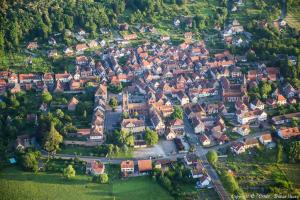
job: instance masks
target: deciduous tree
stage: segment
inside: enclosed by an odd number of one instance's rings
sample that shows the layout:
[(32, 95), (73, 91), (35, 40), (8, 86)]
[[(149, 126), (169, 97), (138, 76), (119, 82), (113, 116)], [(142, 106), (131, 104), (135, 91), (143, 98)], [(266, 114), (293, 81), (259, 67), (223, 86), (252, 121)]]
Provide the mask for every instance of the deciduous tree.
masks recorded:
[(66, 167), (63, 171), (63, 175), (66, 179), (70, 179), (74, 177), (75, 177), (76, 173), (76, 172), (72, 165), (68, 165), (68, 167)]

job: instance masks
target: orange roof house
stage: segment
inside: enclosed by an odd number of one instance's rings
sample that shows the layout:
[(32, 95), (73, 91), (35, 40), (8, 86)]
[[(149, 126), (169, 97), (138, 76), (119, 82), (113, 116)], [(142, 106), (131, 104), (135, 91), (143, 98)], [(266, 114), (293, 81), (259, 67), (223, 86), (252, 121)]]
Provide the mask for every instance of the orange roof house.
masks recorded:
[(121, 169), (121, 172), (126, 173), (130, 172), (134, 172), (134, 161), (132, 160), (125, 160), (127, 161), (122, 161), (120, 165)]
[(140, 173), (145, 172), (151, 171), (152, 169), (152, 161), (150, 160), (139, 160), (138, 163), (138, 169)]
[(105, 169), (105, 165), (103, 163), (95, 161), (94, 161), (90, 163), (87, 163), (86, 169), (86, 173), (88, 174), (95, 175), (99, 175), (104, 173)]
[(88, 48), (86, 44), (82, 43), (84, 44), (77, 44), (75, 47), (75, 48), (77, 52), (84, 51)]
[(300, 135), (300, 131), (299, 131), (298, 127), (292, 127), (294, 128), (286, 127), (281, 127), (277, 132), (279, 137), (281, 137), (283, 139), (288, 139), (292, 137), (295, 137)]
[(277, 104), (282, 105), (286, 104), (287, 103), (286, 98), (282, 95), (278, 95), (277, 98)]

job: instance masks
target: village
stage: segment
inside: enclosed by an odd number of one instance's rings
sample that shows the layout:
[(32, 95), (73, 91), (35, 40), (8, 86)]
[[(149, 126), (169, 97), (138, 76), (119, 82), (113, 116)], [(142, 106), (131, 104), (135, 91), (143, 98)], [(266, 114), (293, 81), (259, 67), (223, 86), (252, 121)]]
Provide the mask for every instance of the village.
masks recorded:
[[(59, 108), (70, 115), (74, 121), (75, 128), (65, 133), (63, 143), (66, 149), (70, 146), (75, 149), (74, 153), (57, 152), (54, 156), (68, 159), (77, 158), (86, 161), (86, 173), (95, 176), (106, 173), (105, 166), (110, 162), (114, 162), (120, 166), (119, 174), (124, 178), (147, 175), (156, 170), (166, 171), (170, 168), (175, 169), (174, 164), (181, 162), (190, 172), (189, 177), (194, 179), (196, 188), (215, 188), (217, 193), (226, 193), (215, 185), (220, 181), (204, 156), (211, 150), (229, 149), (233, 154), (245, 154), (247, 150), (261, 146), (268, 148), (276, 147), (275, 139), (286, 140), (300, 136), (298, 124), (300, 116), (299, 107), (300, 90), (296, 89), (283, 78), (278, 68), (261, 63), (248, 61), (246, 56), (234, 56), (227, 50), (217, 53), (210, 53), (204, 40), (196, 40), (191, 32), (183, 33), (184, 42), (178, 45), (173, 45), (168, 35), (159, 35), (159, 42), (146, 42), (133, 46), (132, 42), (139, 39), (140, 33), (126, 34), (110, 43), (103, 40), (86, 40), (86, 32), (82, 29), (77, 33), (70, 32), (79, 42), (74, 46), (68, 46), (59, 53), (55, 37), (50, 37), (48, 42), (53, 48), (48, 51), (50, 57), (60, 54), (73, 59), (74, 71), (66, 71), (62, 73), (16, 73), (9, 71), (0, 71), (0, 88), (1, 94), (9, 93), (14, 94), (30, 91), (38, 93), (48, 93), (54, 96), (63, 97), (64, 101), (41, 102), (38, 110), (27, 114), (27, 120), (35, 122), (38, 128), (39, 115)], [(109, 144), (116, 129), (134, 139), (130, 142), (123, 140), (125, 146), (134, 152), (131, 157), (108, 158), (107, 154), (103, 157), (76, 154), (76, 148), (87, 149)], [(252, 39), (236, 19), (235, 19), (224, 33), (224, 42), (239, 45), (248, 42), (238, 38), (242, 34), (247, 41)], [(16, 141), (16, 148), (22, 150), (37, 146), (36, 135), (19, 135)], [(76, 127), (78, 117), (74, 117), (83, 98), (87, 93), (93, 95), (88, 107), (78, 115), (88, 115), (88, 121)], [(26, 46), (27, 51), (36, 52), (39, 48), (39, 44), (33, 41)], [(139, 29), (143, 33), (147, 32), (157, 35), (154, 27), (146, 26)], [(129, 24), (119, 24), (119, 33), (128, 32)], [(259, 86), (264, 88), (259, 97), (252, 94)], [(179, 26), (180, 21), (174, 18), (174, 26)], [(246, 72), (242, 67), (246, 65), (250, 67)], [(280, 112), (286, 108), (288, 112)], [(291, 61), (296, 62), (292, 56)], [(152, 134), (153, 138), (148, 138)]]

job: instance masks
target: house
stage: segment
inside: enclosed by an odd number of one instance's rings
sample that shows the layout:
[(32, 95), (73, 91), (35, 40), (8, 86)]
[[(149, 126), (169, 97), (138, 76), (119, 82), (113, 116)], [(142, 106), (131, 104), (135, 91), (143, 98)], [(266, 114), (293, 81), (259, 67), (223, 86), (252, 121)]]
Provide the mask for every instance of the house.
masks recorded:
[(257, 122), (261, 122), (267, 120), (267, 113), (261, 110), (258, 109), (244, 113), (237, 114), (237, 120), (240, 124), (244, 125), (245, 124), (251, 123), (257, 121)]
[(18, 83), (18, 75), (16, 73), (13, 73), (9, 74), (8, 78), (8, 82), (9, 84)]
[(40, 81), (41, 81), (41, 77), (37, 74), (19, 74), (19, 82), (20, 84), (31, 83), (36, 83)]
[(79, 137), (85, 137), (90, 135), (91, 131), (91, 129), (89, 128), (85, 128), (81, 129), (77, 129), (77, 131), (76, 136)]
[(76, 107), (79, 102), (74, 96), (69, 102), (68, 105), (68, 110), (71, 111), (75, 111)]
[(62, 82), (63, 83), (67, 83), (71, 81), (73, 77), (72, 76), (69, 72), (68, 74), (66, 71), (62, 74), (55, 74), (55, 80), (58, 81)]
[(255, 147), (259, 147), (259, 143), (257, 139), (258, 138), (247, 138), (246, 140), (245, 138), (244, 144), (244, 148), (247, 149)]
[(36, 42), (29, 42), (26, 48), (30, 50), (34, 50), (38, 48), (38, 43)]
[(76, 64), (79, 65), (83, 65), (88, 64), (88, 58), (85, 56), (80, 56), (76, 57)]
[(87, 48), (88, 50), (88, 46), (84, 43), (80, 44), (77, 44), (75, 47), (77, 53), (81, 53), (85, 51)]
[(245, 136), (249, 134), (250, 132), (250, 126), (247, 124), (237, 127), (234, 128), (234, 131), (243, 136)]
[(174, 23), (174, 26), (178, 27), (180, 24), (181, 23), (179, 19), (175, 19), (173, 23)]
[(96, 176), (104, 173), (105, 169), (105, 165), (103, 163), (96, 161), (91, 161), (93, 162), (88, 162), (86, 166), (86, 173), (91, 175)]
[(292, 85), (288, 83), (284, 88), (283, 86), (283, 91), (285, 95), (287, 98), (291, 98), (295, 96), (297, 91), (296, 91)]
[(128, 30), (129, 26), (127, 23), (124, 23), (119, 25), (119, 30), (122, 31)]
[(152, 171), (152, 160), (138, 160), (138, 169), (139, 173), (147, 173), (151, 171)]
[(282, 95), (280, 93), (277, 97), (277, 105), (285, 105), (287, 102), (286, 98)]
[(154, 163), (154, 167), (155, 169), (159, 169), (164, 172), (168, 171), (171, 168), (169, 167), (173, 167), (173, 163), (176, 163), (177, 160), (175, 159), (165, 159), (163, 160), (158, 160)]
[(51, 45), (56, 45), (57, 44), (56, 40), (52, 37), (51, 36), (48, 40), (48, 44)]
[(67, 55), (71, 55), (75, 52), (74, 51), (72, 47), (68, 47), (64, 48), (63, 52)]
[(276, 116), (272, 117), (272, 121), (275, 125), (279, 125), (291, 122), (292, 119), (298, 119), (299, 121), (300, 117), (300, 112), (296, 112), (298, 113), (291, 113), (283, 115)]
[(156, 112), (158, 111), (152, 110), (150, 112), (150, 120), (154, 129), (160, 134), (162, 134), (165, 129), (165, 125), (162, 119), (158, 113)]
[(169, 41), (170, 40), (170, 36), (166, 35), (162, 35), (160, 38), (161, 41)]
[(192, 38), (193, 34), (192, 32), (188, 32), (184, 33), (185, 42), (188, 43), (192, 42)]
[(175, 119), (171, 120), (169, 124), (171, 129), (174, 130), (183, 130), (184, 128), (184, 124), (183, 120), (179, 119)]
[(197, 164), (197, 163), (199, 159), (197, 155), (193, 154), (186, 154), (188, 155), (184, 156), (184, 160), (187, 165), (190, 165)]
[(257, 109), (262, 110), (264, 109), (264, 103), (263, 103), (258, 99), (256, 99), (250, 103), (250, 108), (253, 110)]
[(14, 85), (10, 90), (11, 93), (14, 94), (21, 92), (21, 87), (19, 83), (15, 83)]
[(50, 84), (54, 84), (54, 74), (50, 73), (45, 73), (42, 78), (42, 79), (46, 85)]
[(123, 173), (133, 173), (134, 171), (134, 161), (132, 160), (125, 160), (127, 161), (122, 161), (120, 165), (121, 171)]
[(138, 133), (146, 131), (145, 130), (145, 124), (144, 120), (142, 120), (135, 118), (132, 118), (128, 119), (123, 119), (122, 123), (121, 124), (121, 130), (128, 132), (134, 133)]
[(64, 86), (62, 82), (58, 80), (57, 82), (56, 80), (56, 86), (54, 90), (54, 93), (63, 92), (64, 90)]
[(211, 179), (209, 175), (207, 174), (204, 175), (198, 179), (200, 180), (196, 182), (196, 186), (200, 188), (204, 188), (209, 186), (211, 182)]
[(299, 131), (298, 127), (279, 127), (281, 128), (277, 130), (277, 133), (280, 138), (285, 139), (289, 139), (293, 137), (299, 136), (300, 135), (300, 131)]
[(204, 173), (204, 168), (201, 162), (199, 161), (197, 161), (197, 163), (192, 165), (191, 168), (191, 174), (194, 179), (202, 177)]
[(137, 39), (137, 34), (135, 33), (131, 34), (125, 35), (123, 37), (124, 40), (133, 40)]
[(233, 143), (230, 148), (233, 153), (239, 154), (244, 153), (246, 149), (245, 150), (244, 143), (242, 142), (233, 142)]
[(177, 136), (176, 132), (172, 129), (171, 128), (167, 128), (165, 132), (165, 136), (167, 140), (172, 140), (176, 138)]
[(201, 134), (199, 135), (199, 139), (200, 143), (204, 146), (207, 146), (211, 144), (211, 140), (209, 138), (206, 134)]
[(21, 135), (17, 137), (15, 145), (15, 148), (18, 150), (23, 150), (27, 148), (34, 147), (35, 143), (35, 137), (31, 137), (30, 135), (24, 134), (26, 135)]
[(267, 134), (264, 134), (259, 137), (259, 142), (260, 140), (261, 144), (266, 145), (272, 142), (272, 137), (270, 133), (265, 133)]
[(191, 119), (193, 127), (194, 127), (194, 131), (196, 134), (201, 133), (205, 131), (205, 125), (199, 117), (196, 116)]
[(71, 80), (70, 83), (70, 85), (69, 86), (71, 91), (77, 91), (82, 89), (81, 86), (81, 85), (80, 81)]
[(88, 45), (90, 48), (94, 48), (98, 46), (99, 44), (97, 40), (91, 40), (88, 44)]
[(189, 99), (188, 96), (183, 92), (181, 91), (176, 94), (176, 98), (177, 98), (179, 102), (180, 100), (181, 105), (184, 105), (189, 103)]

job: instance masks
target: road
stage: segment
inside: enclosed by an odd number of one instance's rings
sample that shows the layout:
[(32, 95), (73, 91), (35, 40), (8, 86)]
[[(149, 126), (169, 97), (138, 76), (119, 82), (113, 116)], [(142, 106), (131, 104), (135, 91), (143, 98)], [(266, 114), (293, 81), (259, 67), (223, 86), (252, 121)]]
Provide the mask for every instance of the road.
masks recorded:
[[(190, 143), (195, 145), (196, 149), (195, 153), (201, 160), (208, 174), (211, 178), (215, 190), (218, 194), (221, 200), (230, 200), (230, 197), (223, 186), (220, 180), (218, 175), (211, 165), (208, 162), (206, 158), (206, 153), (207, 155), (208, 150), (215, 149), (217, 150), (217, 146), (204, 149), (202, 146), (198, 145), (199, 144), (199, 140), (197, 135), (195, 134), (193, 129), (187, 118), (185, 116), (184, 120), (185, 128), (185, 132), (189, 139), (189, 141)], [(224, 145), (223, 149), (225, 147)], [(230, 144), (225, 144), (228, 145)]]
[[(195, 134), (193, 128), (189, 122), (185, 117), (184, 121), (185, 125), (185, 131), (188, 138), (188, 142), (195, 145), (196, 149), (194, 153), (200, 158), (208, 174), (211, 178), (215, 191), (219, 194), (220, 199), (225, 200), (229, 200), (230, 198), (229, 194), (228, 194), (223, 186), (217, 173), (214, 169), (208, 162), (206, 158), (206, 155), (209, 150), (217, 150), (229, 147), (233, 142), (238, 141), (242, 141), (247, 138), (258, 137), (267, 131), (258, 131), (257, 133), (245, 136), (238, 139), (221, 145), (217, 145), (212, 147), (204, 148), (201, 146), (199, 144), (198, 136)], [(95, 161), (93, 160), (99, 161), (106, 164), (120, 164), (126, 158), (111, 158), (103, 157), (75, 155), (73, 154), (55, 154), (54, 157), (64, 159), (71, 159), (78, 158), (83, 161), (90, 162)], [(154, 161), (168, 159), (174, 160), (179, 158), (183, 158), (186, 154), (177, 154), (173, 155), (167, 155), (159, 158), (151, 159)], [(143, 158), (133, 158), (136, 165), (139, 159), (150, 159), (147, 157)], [(47, 157), (48, 155), (46, 152), (42, 151), (42, 156)]]
[[(79, 159), (86, 162), (99, 161), (105, 164), (119, 164), (123, 161), (128, 159), (122, 158), (112, 158), (102, 157), (90, 156), (86, 156), (70, 154), (56, 154), (51, 157), (53, 157), (59, 159), (65, 159), (65, 160), (78, 158)], [(175, 154), (177, 155), (166, 156), (159, 158), (151, 159), (154, 161), (167, 159), (174, 160), (179, 158), (183, 158), (185, 154)], [(148, 157), (146, 158), (131, 158), (131, 160), (133, 160), (136, 162), (141, 159), (149, 159)], [(42, 156), (44, 157), (48, 157), (48, 155), (46, 152), (42, 152)]]
[[(232, 145), (232, 143), (238, 141), (242, 141), (245, 139), (249, 138), (258, 137), (267, 131), (266, 130), (262, 131), (259, 131), (254, 134), (249, 134), (251, 135), (244, 136), (238, 139), (221, 145), (217, 145), (212, 147), (204, 148), (201, 146), (197, 145), (199, 142), (198, 137), (194, 132), (192, 127), (187, 118), (185, 116), (184, 120), (185, 128), (186, 135), (188, 136), (189, 140), (190, 143), (195, 145), (196, 149), (195, 153), (198, 157), (199, 156), (208, 174), (211, 178), (215, 190), (218, 194), (221, 200), (231, 200), (230, 196), (227, 192), (222, 184), (220, 179), (217, 173), (213, 167), (209, 164), (206, 158), (206, 155), (209, 150), (216, 150), (216, 151), (220, 149), (226, 148)], [(270, 127), (266, 124), (264, 124), (264, 127)], [(257, 131), (257, 127), (253, 127), (251, 128), (256, 128)]]
[(185, 115), (184, 119), (185, 131), (186, 135), (188, 138), (188, 142), (191, 144), (195, 145), (196, 149), (196, 152), (201, 156), (206, 154), (208, 150), (203, 148), (203, 147), (199, 145), (199, 141), (198, 137), (194, 132), (194, 130), (187, 118)]

